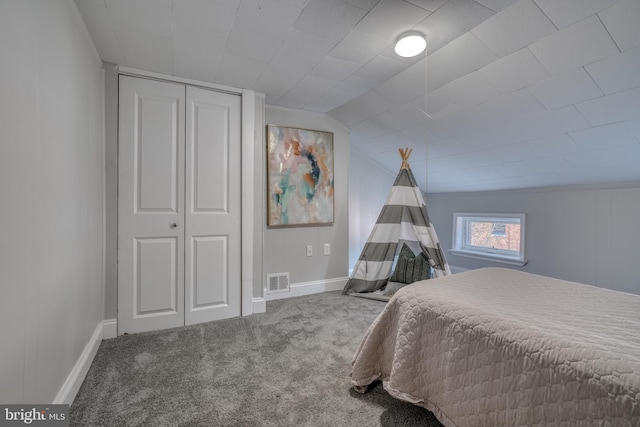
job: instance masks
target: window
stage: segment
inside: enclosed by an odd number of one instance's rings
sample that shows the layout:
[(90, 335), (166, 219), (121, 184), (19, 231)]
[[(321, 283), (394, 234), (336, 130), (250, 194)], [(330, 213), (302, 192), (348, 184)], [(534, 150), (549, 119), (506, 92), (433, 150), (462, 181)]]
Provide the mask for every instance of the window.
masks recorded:
[(452, 253), (458, 255), (489, 260), (522, 266), (528, 263), (524, 256), (525, 240), (525, 214), (466, 213), (454, 213), (453, 244)]

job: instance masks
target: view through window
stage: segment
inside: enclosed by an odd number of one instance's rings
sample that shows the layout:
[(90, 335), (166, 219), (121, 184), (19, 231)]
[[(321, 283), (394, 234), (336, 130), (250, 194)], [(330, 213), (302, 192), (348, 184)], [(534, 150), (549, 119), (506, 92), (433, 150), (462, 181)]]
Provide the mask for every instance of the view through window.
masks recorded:
[(452, 250), (484, 257), (511, 259), (524, 262), (524, 230), (525, 214), (489, 214), (471, 213), (467, 214), (455, 213), (454, 218), (454, 246)]

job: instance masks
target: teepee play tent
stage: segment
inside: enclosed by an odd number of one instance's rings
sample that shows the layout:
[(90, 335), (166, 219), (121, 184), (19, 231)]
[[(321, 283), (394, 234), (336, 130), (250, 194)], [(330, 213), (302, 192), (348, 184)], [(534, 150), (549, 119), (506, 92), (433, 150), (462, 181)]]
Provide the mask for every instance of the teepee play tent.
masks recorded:
[[(399, 149), (402, 160), (401, 167), (377, 221), (344, 289), (343, 294), (374, 292), (384, 288), (392, 276), (392, 270), (399, 245), (402, 245), (393, 278), (402, 277), (404, 283), (409, 283), (415, 279), (445, 276), (451, 274), (434, 228), (429, 219), (425, 203), (408, 161), (412, 149)], [(428, 277), (421, 272), (420, 258), (429, 271)], [(398, 271), (402, 268), (408, 271)]]

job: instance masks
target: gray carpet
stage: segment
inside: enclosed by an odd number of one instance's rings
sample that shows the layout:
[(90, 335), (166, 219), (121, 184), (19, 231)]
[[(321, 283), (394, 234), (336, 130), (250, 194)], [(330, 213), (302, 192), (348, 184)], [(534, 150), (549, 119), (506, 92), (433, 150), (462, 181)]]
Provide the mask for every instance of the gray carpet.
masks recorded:
[(368, 326), (384, 306), (383, 302), (345, 296), (335, 292), (267, 302), (267, 313), (174, 329), (119, 337), (103, 341), (84, 382), (70, 410), (71, 426), (299, 426), (442, 426), (428, 410), (391, 398), (379, 383), (362, 395), (354, 392), (349, 383), (351, 358)]

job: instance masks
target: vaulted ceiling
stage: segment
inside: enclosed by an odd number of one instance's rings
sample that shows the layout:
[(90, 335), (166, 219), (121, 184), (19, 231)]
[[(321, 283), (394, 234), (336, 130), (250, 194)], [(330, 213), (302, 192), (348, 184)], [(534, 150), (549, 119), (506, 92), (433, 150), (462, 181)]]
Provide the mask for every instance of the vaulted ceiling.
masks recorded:
[[(430, 192), (487, 190), (580, 184), (640, 181), (640, 0), (75, 0), (103, 61), (160, 73), (264, 92), (267, 104), (327, 113), (350, 128), (353, 147), (395, 174), (400, 163), (397, 147), (413, 147), (411, 164), (419, 184)], [(425, 33), (428, 43), (427, 53), (412, 59), (399, 58), (392, 48), (398, 36), (409, 29)]]

